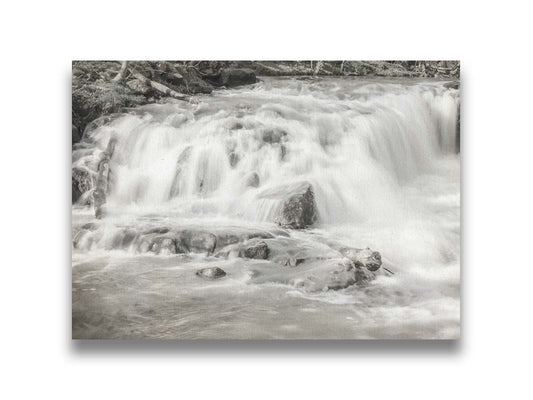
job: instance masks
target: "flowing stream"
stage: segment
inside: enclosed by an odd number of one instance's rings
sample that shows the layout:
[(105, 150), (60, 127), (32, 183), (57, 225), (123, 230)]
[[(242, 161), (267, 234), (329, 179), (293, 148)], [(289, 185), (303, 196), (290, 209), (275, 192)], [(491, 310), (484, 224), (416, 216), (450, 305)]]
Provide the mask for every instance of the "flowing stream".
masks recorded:
[[(73, 165), (96, 173), (99, 157), (111, 140), (116, 141), (109, 165), (110, 172), (105, 217), (96, 221), (88, 192), (72, 210), (73, 236), (72, 275), (73, 338), (289, 339), (456, 338), (460, 335), (460, 157), (456, 150), (459, 90), (446, 88), (444, 82), (429, 80), (338, 78), (303, 79), (291, 78), (265, 78), (257, 84), (197, 97), (197, 101), (147, 105), (113, 117), (107, 124), (87, 130), (83, 142), (73, 150)], [(175, 254), (141, 252), (131, 239), (140, 233), (163, 229), (186, 227), (220, 235), (262, 234), (272, 250), (268, 260), (222, 257), (203, 251)], [(382, 273), (366, 285), (354, 285), (338, 290), (310, 290), (295, 283), (329, 266), (333, 243), (379, 251), (388, 274)], [(317, 219), (311, 227), (300, 230), (280, 228), (276, 222), (285, 192), (304, 181), (313, 187)], [(290, 267), (279, 264), (277, 255), (298, 253), (316, 261)], [(218, 266), (228, 274), (220, 279), (209, 281), (194, 275), (199, 268)]]

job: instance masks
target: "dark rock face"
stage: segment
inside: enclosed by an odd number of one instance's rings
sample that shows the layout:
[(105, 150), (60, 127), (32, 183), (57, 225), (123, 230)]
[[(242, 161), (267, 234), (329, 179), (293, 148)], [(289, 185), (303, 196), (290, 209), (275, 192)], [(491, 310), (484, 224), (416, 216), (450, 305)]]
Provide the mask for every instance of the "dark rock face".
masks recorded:
[[(173, 84), (179, 92), (188, 93), (201, 93), (208, 94), (213, 91), (213, 86), (208, 82), (207, 82), (200, 77), (194, 68), (190, 68), (183, 66), (176, 66), (175, 68), (176, 72), (170, 77), (167, 74), (167, 79), (163, 81), (169, 85)], [(170, 79), (168, 78), (174, 78), (175, 82)]]
[(276, 222), (281, 226), (285, 228), (300, 229), (306, 228), (314, 223), (316, 219), (316, 215), (314, 197), (312, 186), (309, 184), (304, 184), (283, 203), (280, 214), (276, 219)]
[(76, 167), (72, 167), (72, 203), (76, 203), (80, 198), (83, 194), (92, 189), (93, 185), (91, 174), (89, 170), (84, 168)]
[(341, 254), (352, 261), (356, 267), (361, 268), (365, 268), (368, 270), (373, 272), (378, 270), (382, 264), (381, 256), (379, 252), (374, 251), (367, 247), (366, 249), (344, 248), (340, 249)]
[(205, 279), (212, 280), (220, 278), (226, 276), (226, 272), (220, 268), (218, 267), (211, 267), (209, 268), (205, 268), (201, 269), (196, 272), (196, 275), (201, 277)]
[(241, 257), (253, 259), (268, 259), (270, 252), (270, 250), (266, 242), (262, 241), (255, 241), (250, 244), (246, 244), (239, 252), (239, 256)]
[(78, 128), (74, 125), (72, 123), (72, 145), (81, 141), (81, 135)]
[(244, 68), (226, 68), (221, 71), (219, 81), (222, 86), (229, 87), (233, 87), (243, 85), (256, 83), (257, 79), (255, 73), (252, 69)]

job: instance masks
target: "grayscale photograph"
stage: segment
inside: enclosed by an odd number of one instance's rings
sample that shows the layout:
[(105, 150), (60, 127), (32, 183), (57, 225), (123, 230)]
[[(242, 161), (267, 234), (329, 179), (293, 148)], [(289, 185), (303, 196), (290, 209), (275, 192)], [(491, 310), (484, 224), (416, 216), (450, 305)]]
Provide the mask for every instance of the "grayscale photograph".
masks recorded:
[(72, 339), (342, 340), (375, 339), (459, 339), (461, 335), (461, 252), (460, 61), (72, 61)]

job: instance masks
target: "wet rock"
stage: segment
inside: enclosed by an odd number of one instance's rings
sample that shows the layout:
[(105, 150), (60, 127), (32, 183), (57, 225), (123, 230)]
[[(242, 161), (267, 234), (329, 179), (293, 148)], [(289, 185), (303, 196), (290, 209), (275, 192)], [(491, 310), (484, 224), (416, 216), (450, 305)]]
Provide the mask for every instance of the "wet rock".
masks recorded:
[(300, 279), (294, 279), (291, 283), (295, 286), (310, 292), (314, 292), (332, 290), (337, 290), (344, 289), (357, 283), (356, 268), (350, 260), (345, 258), (328, 267), (319, 267), (310, 272), (306, 278)]
[(376, 275), (368, 270), (363, 268), (357, 268), (356, 266), (355, 271), (355, 279), (356, 285), (361, 286), (368, 284), (371, 281), (376, 278)]
[(381, 256), (379, 252), (374, 251), (367, 247), (366, 249), (345, 248), (341, 248), (340, 251), (343, 256), (346, 257), (352, 261), (356, 267), (366, 268), (368, 270), (373, 272), (378, 270), (382, 264)]
[(157, 254), (174, 254), (178, 253), (176, 244), (176, 240), (170, 237), (162, 236), (155, 238), (152, 243), (150, 250), (151, 251)]
[(202, 253), (212, 254), (216, 248), (217, 240), (216, 236), (212, 233), (201, 231), (186, 230), (178, 233), (179, 241), (186, 247), (189, 252)]
[(235, 234), (229, 233), (217, 233), (216, 236), (216, 250), (220, 250), (230, 245), (232, 245), (237, 243), (241, 240), (239, 236)]
[(252, 69), (244, 68), (226, 68), (221, 71), (219, 81), (220, 85), (227, 87), (227, 88), (232, 87), (256, 83), (257, 79), (255, 73)]
[(201, 269), (196, 272), (196, 275), (201, 277), (205, 279), (212, 280), (220, 278), (226, 276), (226, 272), (220, 268), (218, 267), (211, 267), (209, 268), (205, 268)]
[(246, 179), (246, 186), (249, 187), (255, 187), (255, 188), (259, 187), (260, 183), (260, 179), (258, 174), (255, 172), (253, 172), (249, 174)]
[(72, 167), (72, 204), (78, 202), (82, 196), (82, 195), (91, 190), (93, 186), (91, 173), (88, 169), (80, 167)]
[(241, 257), (253, 259), (268, 259), (270, 252), (270, 250), (266, 242), (262, 241), (257, 241), (243, 245), (243, 247), (239, 252), (239, 256)]
[(80, 229), (74, 236), (72, 242), (74, 249), (88, 250), (96, 243), (102, 238), (102, 231), (93, 231), (84, 229)]
[(239, 244), (231, 244), (217, 251), (214, 257), (228, 259), (232, 254), (235, 258), (239, 256), (240, 248)]
[(317, 218), (316, 215), (313, 189), (311, 185), (306, 182), (295, 189), (290, 197), (284, 201), (279, 214), (276, 219), (276, 223), (284, 228), (301, 229), (305, 228), (313, 224)]

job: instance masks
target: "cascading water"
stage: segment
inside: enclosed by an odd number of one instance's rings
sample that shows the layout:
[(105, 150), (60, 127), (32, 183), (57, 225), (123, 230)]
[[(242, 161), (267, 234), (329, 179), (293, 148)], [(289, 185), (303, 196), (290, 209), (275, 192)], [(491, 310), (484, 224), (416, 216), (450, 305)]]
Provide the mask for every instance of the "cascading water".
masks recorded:
[[(73, 153), (73, 165), (97, 171), (99, 157), (112, 139), (117, 141), (109, 164), (110, 174), (105, 217), (99, 223), (97, 230), (78, 242), (73, 254), (75, 300), (73, 304), (74, 326), (82, 336), (215, 338), (424, 337), (454, 338), (459, 334), (460, 160), (456, 150), (456, 125), (459, 102), (459, 90), (445, 88), (442, 82), (332, 78), (303, 81), (295, 79), (268, 78), (255, 85), (199, 98), (197, 103), (175, 102), (145, 106), (116, 117), (109, 123), (86, 133), (84, 142)], [(123, 246), (124, 233), (158, 225), (197, 227), (210, 231), (263, 229), (279, 239), (271, 241), (274, 254), (294, 248), (310, 252), (318, 258), (327, 257), (332, 241), (354, 247), (370, 247), (382, 253), (384, 266), (395, 274), (383, 275), (364, 288), (353, 287), (309, 293), (292, 284), (302, 266), (286, 269), (267, 261), (251, 261), (235, 257), (222, 261), (208, 254), (158, 256), (139, 253), (135, 245)], [(275, 223), (285, 198), (303, 181), (312, 186), (316, 211), (316, 222), (306, 230), (280, 230)], [(188, 272), (215, 263), (230, 272), (224, 281), (206, 284)], [(73, 209), (74, 232), (92, 219), (92, 209), (76, 205)], [(87, 311), (86, 303), (110, 308), (98, 315)], [(106, 307), (93, 292), (101, 290), (108, 300)], [(105, 278), (108, 283), (99, 288), (94, 281)], [(125, 316), (120, 322), (115, 313)]]

